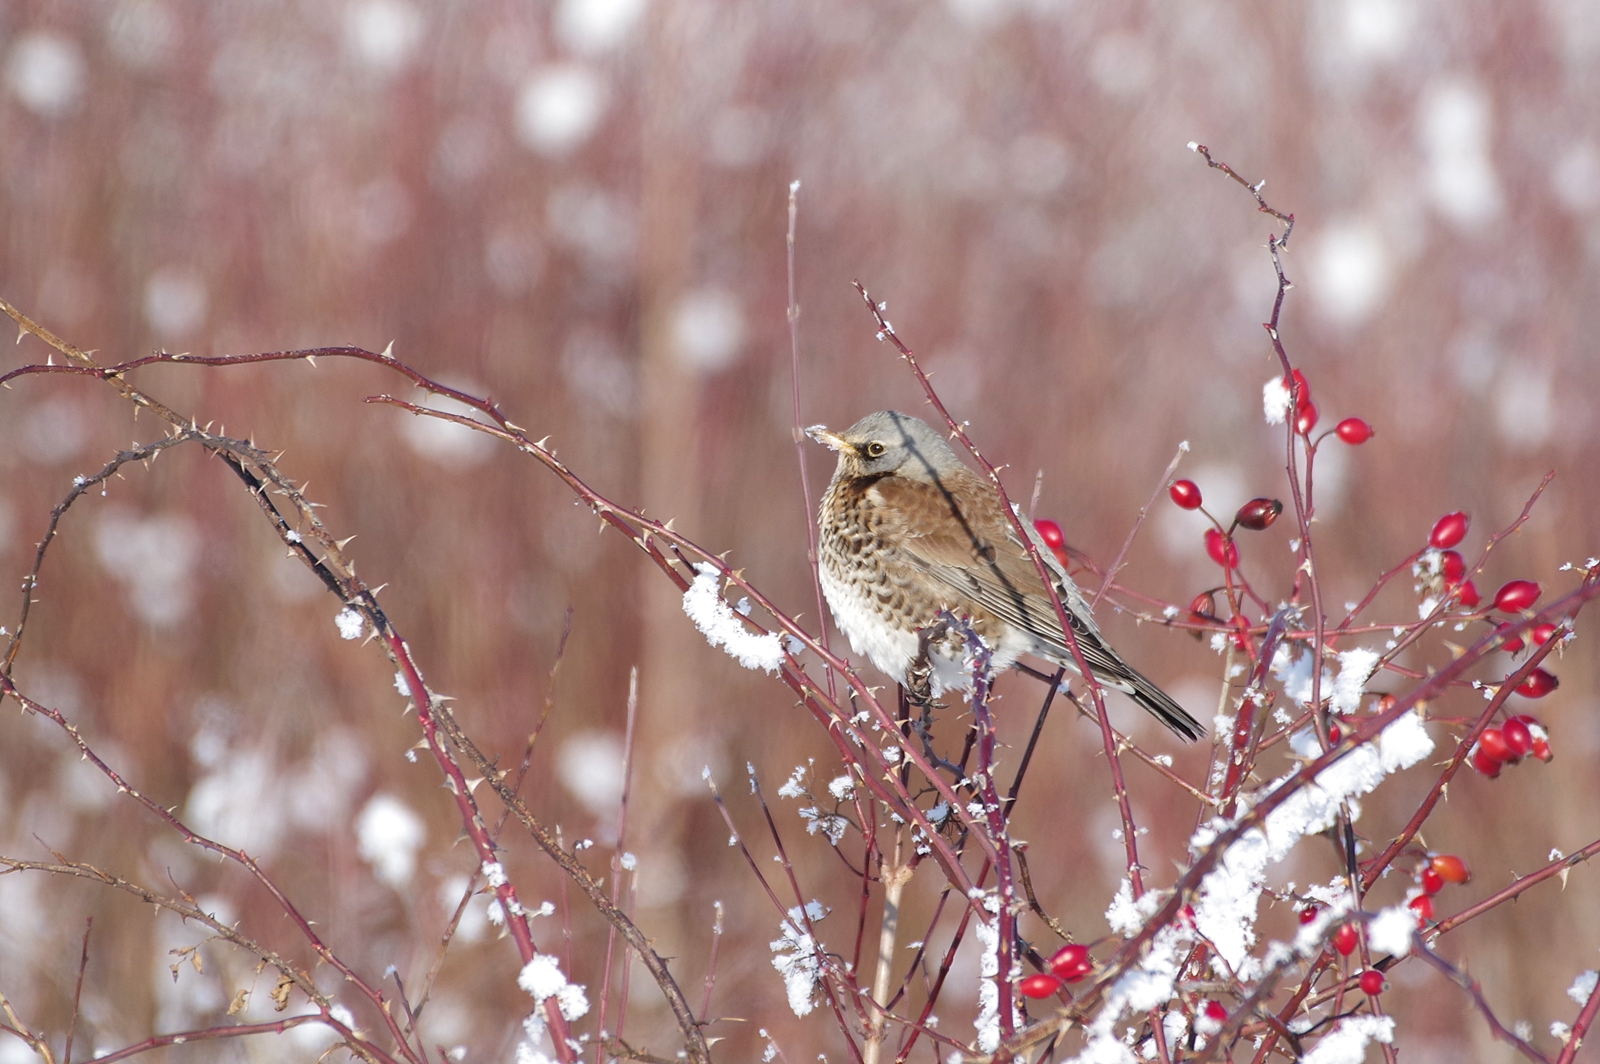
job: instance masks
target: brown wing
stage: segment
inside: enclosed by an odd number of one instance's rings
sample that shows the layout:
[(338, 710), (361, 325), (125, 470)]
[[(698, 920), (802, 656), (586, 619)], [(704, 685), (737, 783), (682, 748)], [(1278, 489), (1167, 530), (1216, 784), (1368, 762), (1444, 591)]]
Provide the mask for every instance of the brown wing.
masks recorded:
[[(1035, 636), (1040, 654), (1076, 670), (1075, 661), (1033, 562), (1017, 539), (997, 494), (986, 480), (963, 467), (948, 474), (943, 483), (930, 484), (901, 477), (886, 477), (872, 486), (888, 511), (904, 522), (897, 537), (908, 563), (978, 607)], [(1177, 732), (1192, 739), (1204, 733), (1197, 722), (1158, 687), (1123, 661), (1104, 641), (1080, 592), (1048, 552), (1044, 552), (1083, 657), (1098, 681), (1124, 691)]]

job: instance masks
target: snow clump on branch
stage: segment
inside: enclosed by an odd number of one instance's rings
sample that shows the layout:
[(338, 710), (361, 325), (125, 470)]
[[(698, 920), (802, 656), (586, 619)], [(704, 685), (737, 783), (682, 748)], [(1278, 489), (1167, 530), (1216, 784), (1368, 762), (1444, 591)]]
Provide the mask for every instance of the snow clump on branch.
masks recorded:
[(743, 666), (750, 669), (762, 669), (769, 673), (775, 672), (783, 663), (784, 652), (779, 633), (755, 634), (746, 629), (720, 594), (717, 568), (709, 563), (701, 563), (695, 566), (696, 577), (683, 596), (683, 609), (712, 646), (722, 647)]

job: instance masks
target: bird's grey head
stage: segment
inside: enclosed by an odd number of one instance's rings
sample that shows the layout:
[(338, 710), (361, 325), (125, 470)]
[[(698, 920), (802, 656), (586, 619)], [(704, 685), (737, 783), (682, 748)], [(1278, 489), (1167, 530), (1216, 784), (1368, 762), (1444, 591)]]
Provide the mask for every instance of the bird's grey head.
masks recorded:
[(809, 436), (839, 453), (838, 474), (854, 477), (894, 474), (930, 483), (942, 481), (951, 471), (963, 466), (942, 435), (920, 419), (894, 411), (880, 411), (868, 415), (842, 433), (834, 433), (819, 425), (806, 429)]

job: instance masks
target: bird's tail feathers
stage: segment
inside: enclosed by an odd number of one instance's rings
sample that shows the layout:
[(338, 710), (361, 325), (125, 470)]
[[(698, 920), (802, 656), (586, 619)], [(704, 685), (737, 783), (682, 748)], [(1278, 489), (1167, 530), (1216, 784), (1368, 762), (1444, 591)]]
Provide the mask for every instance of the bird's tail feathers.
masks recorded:
[(1104, 676), (1097, 672), (1095, 678), (1104, 687), (1122, 692), (1162, 722), (1165, 726), (1185, 739), (1191, 741), (1201, 739), (1205, 734), (1205, 728), (1174, 699), (1145, 676), (1123, 663), (1122, 675)]

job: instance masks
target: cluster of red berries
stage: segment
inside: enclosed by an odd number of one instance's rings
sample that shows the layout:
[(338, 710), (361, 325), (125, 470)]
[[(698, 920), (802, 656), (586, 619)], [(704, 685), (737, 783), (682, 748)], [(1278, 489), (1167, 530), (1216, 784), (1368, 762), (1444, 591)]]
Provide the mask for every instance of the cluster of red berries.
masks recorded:
[(1486, 729), (1480, 736), (1471, 753), (1471, 764), (1481, 773), (1491, 778), (1497, 777), (1504, 765), (1517, 763), (1529, 755), (1547, 763), (1553, 758), (1548, 733), (1538, 720), (1530, 715), (1523, 714), (1509, 718), (1503, 725)]
[(1419, 926), (1434, 919), (1433, 897), (1439, 893), (1446, 884), (1465, 884), (1471, 880), (1471, 872), (1462, 858), (1451, 854), (1430, 854), (1428, 860), (1417, 869), (1416, 880), (1418, 887), (1407, 900), (1406, 905), (1416, 914)]
[[(1420, 925), (1434, 918), (1432, 898), (1448, 884), (1460, 885), (1471, 881), (1471, 871), (1461, 857), (1451, 854), (1429, 854), (1427, 860), (1418, 868), (1416, 876), (1419, 888), (1406, 904), (1416, 915)], [(1331, 937), (1333, 948), (1341, 957), (1350, 957), (1360, 942), (1359, 922), (1350, 921), (1338, 925)], [(1367, 969), (1359, 975), (1358, 983), (1362, 991), (1371, 997), (1386, 990), (1384, 975), (1377, 969)], [(1308, 906), (1298, 911), (1301, 924), (1311, 923), (1319, 912), (1315, 906)]]
[(1059, 992), (1065, 984), (1079, 981), (1093, 970), (1094, 964), (1087, 947), (1079, 944), (1069, 944), (1056, 951), (1048, 961), (1049, 972), (1032, 974), (1020, 981), (1019, 988), (1024, 996), (1037, 999), (1049, 997)]
[[(1298, 395), (1295, 408), (1295, 429), (1298, 434), (1308, 437), (1318, 423), (1319, 411), (1311, 396), (1311, 389), (1301, 370), (1295, 368), (1283, 381), (1284, 389), (1293, 396), (1298, 384)], [(1341, 421), (1332, 431), (1344, 443), (1354, 446), (1365, 443), (1376, 434), (1368, 423), (1359, 418), (1351, 417)]]
[[(1216, 563), (1226, 569), (1238, 568), (1239, 560), (1238, 549), (1232, 538), (1233, 531), (1239, 528), (1260, 532), (1271, 526), (1282, 512), (1283, 504), (1278, 500), (1259, 496), (1245, 503), (1237, 510), (1231, 525), (1225, 532), (1213, 517), (1213, 527), (1205, 531), (1205, 543), (1208, 554)], [(1169, 488), (1169, 494), (1174, 503), (1183, 509), (1192, 510), (1203, 509), (1202, 491), (1192, 480), (1182, 479), (1172, 483)]]
[[(1463, 557), (1453, 548), (1464, 539), (1470, 523), (1469, 515), (1459, 511), (1444, 515), (1432, 527), (1428, 545), (1439, 552), (1438, 574), (1447, 592), (1455, 594), (1461, 606), (1472, 609), (1480, 604), (1482, 598), (1471, 580), (1465, 580), (1466, 568)], [(1514, 578), (1502, 585), (1492, 598), (1493, 609), (1510, 614), (1520, 614), (1532, 607), (1542, 594), (1542, 588), (1536, 581)], [(1491, 738), (1475, 752), (1473, 764), (1488, 775), (1496, 775), (1501, 764), (1515, 761), (1530, 752), (1544, 760), (1550, 760), (1546, 736), (1540, 739), (1542, 753), (1535, 751), (1531, 745), (1506, 757), (1497, 757), (1490, 751), (1502, 749), (1502, 744)], [(1541, 698), (1557, 689), (1560, 680), (1544, 668), (1536, 668), (1516, 687), (1516, 693), (1529, 698)], [(1512, 622), (1499, 622), (1495, 631), (1501, 634), (1501, 649), (1513, 654), (1520, 653), (1527, 645), (1522, 636), (1512, 633)], [(1529, 634), (1535, 646), (1540, 646), (1559, 633), (1559, 625), (1547, 621), (1534, 627)]]

